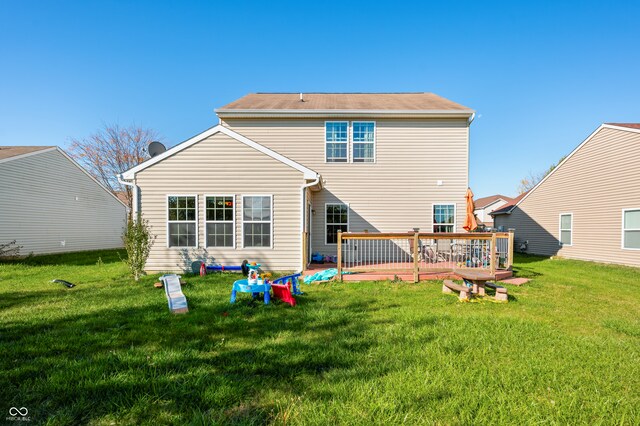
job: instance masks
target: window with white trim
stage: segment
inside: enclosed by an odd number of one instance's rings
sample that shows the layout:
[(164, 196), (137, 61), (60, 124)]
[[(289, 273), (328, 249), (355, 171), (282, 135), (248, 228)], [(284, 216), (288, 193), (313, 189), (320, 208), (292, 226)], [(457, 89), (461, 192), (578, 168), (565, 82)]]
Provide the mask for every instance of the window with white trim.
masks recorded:
[(455, 226), (455, 204), (433, 204), (433, 233), (450, 233), (454, 232)]
[(235, 228), (234, 223), (235, 209), (234, 196), (230, 195), (217, 195), (213, 196), (206, 196), (205, 201), (206, 247), (235, 247)]
[(253, 196), (243, 196), (243, 247), (272, 247), (272, 195), (262, 196)]
[(560, 236), (559, 241), (560, 245), (572, 246), (572, 216), (571, 212), (566, 214), (560, 214), (560, 231), (559, 229)]
[(623, 249), (640, 249), (640, 209), (627, 209), (623, 211)]
[(348, 162), (348, 122), (325, 122), (325, 158), (326, 162)]
[(353, 151), (352, 160), (354, 162), (375, 162), (375, 122), (352, 122), (352, 129), (353, 134), (352, 141)]
[(168, 247), (197, 247), (197, 196), (180, 196), (168, 195)]
[(337, 237), (338, 231), (346, 232), (348, 231), (349, 221), (348, 205), (340, 203), (329, 203), (325, 205), (325, 210), (326, 244), (337, 244)]

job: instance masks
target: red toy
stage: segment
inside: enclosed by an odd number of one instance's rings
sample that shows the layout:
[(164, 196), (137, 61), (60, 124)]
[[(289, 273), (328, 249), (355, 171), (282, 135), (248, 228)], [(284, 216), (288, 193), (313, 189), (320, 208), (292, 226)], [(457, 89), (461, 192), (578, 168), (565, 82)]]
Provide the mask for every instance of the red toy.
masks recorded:
[(297, 305), (294, 295), (302, 294), (298, 287), (298, 277), (300, 277), (300, 274), (295, 274), (293, 275), (285, 276), (274, 280), (271, 286), (273, 292), (273, 296), (278, 299), (293, 306)]

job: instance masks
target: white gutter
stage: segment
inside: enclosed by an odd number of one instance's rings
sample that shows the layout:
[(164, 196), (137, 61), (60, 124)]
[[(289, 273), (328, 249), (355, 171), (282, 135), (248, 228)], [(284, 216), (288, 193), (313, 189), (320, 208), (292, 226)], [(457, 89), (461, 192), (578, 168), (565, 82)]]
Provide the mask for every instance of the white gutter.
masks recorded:
[[(320, 181), (320, 176), (318, 173), (315, 178), (312, 182), (301, 185), (301, 204), (300, 219), (301, 217), (300, 224), (300, 235), (302, 236), (304, 232), (305, 222), (306, 218), (305, 214), (306, 202), (305, 204), (306, 199), (305, 198), (306, 190), (311, 187), (317, 185)], [(304, 263), (304, 254), (301, 254), (301, 260), (300, 258), (301, 266), (301, 272), (307, 267)]]
[(135, 221), (138, 217), (138, 187), (134, 183), (123, 180), (122, 173), (117, 175), (116, 175), (118, 182), (123, 185), (130, 186), (133, 192), (132, 209), (132, 216)]

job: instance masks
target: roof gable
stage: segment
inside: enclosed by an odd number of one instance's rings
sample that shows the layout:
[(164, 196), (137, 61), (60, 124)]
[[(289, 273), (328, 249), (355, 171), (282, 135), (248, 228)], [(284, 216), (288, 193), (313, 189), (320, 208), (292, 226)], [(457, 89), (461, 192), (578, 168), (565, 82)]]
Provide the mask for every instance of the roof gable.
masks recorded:
[(488, 207), (496, 202), (501, 200), (508, 203), (513, 200), (511, 197), (507, 197), (500, 194), (480, 198), (474, 201), (475, 209), (482, 209)]
[(266, 155), (303, 173), (305, 179), (315, 179), (320, 175), (312, 170), (264, 146), (259, 144), (232, 130), (221, 125), (217, 125), (175, 146), (161, 154), (154, 157), (123, 173), (121, 178), (128, 179), (133, 179), (135, 174), (205, 139), (218, 133), (223, 133), (237, 141), (246, 145)]
[(537, 184), (533, 188), (514, 200), (515, 202), (491, 213), (491, 215), (504, 214), (509, 214), (525, 200), (551, 177), (583, 147), (591, 140), (603, 129), (611, 129), (636, 133), (640, 133), (640, 123), (604, 123), (595, 130), (562, 161), (548, 174)]

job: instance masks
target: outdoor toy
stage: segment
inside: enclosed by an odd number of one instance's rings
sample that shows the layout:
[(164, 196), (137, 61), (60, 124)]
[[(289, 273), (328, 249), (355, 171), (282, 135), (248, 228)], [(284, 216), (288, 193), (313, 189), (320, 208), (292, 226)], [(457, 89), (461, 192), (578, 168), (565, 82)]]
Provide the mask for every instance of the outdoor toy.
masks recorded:
[(168, 306), (170, 311), (175, 314), (180, 313), (187, 313), (188, 311), (187, 300), (181, 289), (180, 276), (173, 274), (168, 274), (160, 277), (160, 280), (164, 283), (165, 292), (168, 302)]
[(249, 270), (248, 266), (249, 262), (245, 259), (240, 266), (235, 266), (213, 265), (207, 265), (203, 262), (201, 263), (200, 270), (200, 275), (202, 276), (206, 275), (206, 271), (213, 271), (224, 272), (228, 271), (235, 272), (242, 272), (243, 275), (247, 276)]
[(249, 269), (248, 273), (248, 277), (247, 280), (249, 285), (257, 285), (258, 283), (259, 275), (258, 271), (261, 265), (254, 262), (252, 263), (247, 264), (248, 269)]
[(286, 276), (275, 279), (271, 285), (274, 297), (293, 306), (297, 305), (294, 295), (300, 295), (304, 293), (299, 288), (298, 279), (301, 275), (300, 273), (292, 275)]
[(232, 289), (230, 300), (230, 303), (235, 303), (237, 294), (239, 292), (252, 293), (253, 299), (256, 299), (260, 293), (263, 293), (264, 299), (264, 304), (269, 304), (270, 300), (270, 291), (271, 287), (269, 283), (265, 281), (260, 280), (255, 284), (249, 284), (248, 279), (242, 279), (234, 282)]

